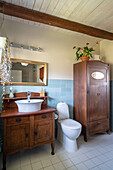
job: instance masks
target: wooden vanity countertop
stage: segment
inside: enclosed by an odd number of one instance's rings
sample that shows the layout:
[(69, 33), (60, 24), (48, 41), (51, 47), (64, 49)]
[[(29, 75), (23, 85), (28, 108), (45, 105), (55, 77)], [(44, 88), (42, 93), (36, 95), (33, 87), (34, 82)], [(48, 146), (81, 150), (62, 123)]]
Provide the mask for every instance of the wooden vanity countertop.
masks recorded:
[(56, 111), (56, 109), (49, 106), (48, 106), (46, 107), (45, 107), (40, 110), (36, 112), (18, 112), (18, 108), (17, 107), (15, 108), (8, 108), (2, 111), (1, 116), (0, 117), (5, 118), (6, 117), (7, 119), (7, 117), (22, 116), (32, 115), (45, 113), (54, 112)]

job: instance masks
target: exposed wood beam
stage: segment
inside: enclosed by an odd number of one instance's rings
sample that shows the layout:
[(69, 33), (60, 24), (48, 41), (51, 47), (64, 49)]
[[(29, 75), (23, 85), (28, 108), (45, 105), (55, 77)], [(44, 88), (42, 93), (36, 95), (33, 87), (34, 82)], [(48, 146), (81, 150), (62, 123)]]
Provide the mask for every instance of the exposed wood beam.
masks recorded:
[(12, 16), (17, 17), (24, 19), (41, 23), (49, 25), (54, 26), (65, 29), (77, 32), (86, 34), (92, 36), (105, 39), (112, 40), (113, 40), (113, 33), (109, 32), (96, 28), (85, 25), (79, 23), (64, 19), (54, 16), (40, 12), (36, 11), (26, 8), (19, 6), (4, 2), (5, 1), (0, 1), (0, 13), (1, 13)]

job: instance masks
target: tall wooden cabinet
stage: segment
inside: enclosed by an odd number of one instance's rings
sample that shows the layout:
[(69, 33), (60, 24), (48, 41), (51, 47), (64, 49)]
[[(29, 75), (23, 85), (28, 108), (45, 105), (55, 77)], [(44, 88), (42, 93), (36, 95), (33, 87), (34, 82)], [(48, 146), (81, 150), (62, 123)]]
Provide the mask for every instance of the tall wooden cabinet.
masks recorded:
[(90, 135), (101, 132), (105, 131), (109, 132), (109, 65), (103, 62), (99, 61), (85, 61), (75, 64), (74, 65), (74, 119), (81, 123), (84, 136), (84, 140), (87, 141), (87, 137)]

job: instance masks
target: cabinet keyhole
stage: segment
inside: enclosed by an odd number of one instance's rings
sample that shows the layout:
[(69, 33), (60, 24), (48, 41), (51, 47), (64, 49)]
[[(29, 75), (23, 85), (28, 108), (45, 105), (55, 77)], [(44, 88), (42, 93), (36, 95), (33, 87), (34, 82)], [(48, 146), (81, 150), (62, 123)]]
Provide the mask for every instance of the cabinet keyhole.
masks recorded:
[(30, 137), (29, 136), (28, 132), (26, 135), (26, 138)]
[(36, 131), (34, 132), (35, 136), (37, 136), (37, 132)]
[(21, 120), (21, 118), (16, 118), (16, 122), (20, 122)]

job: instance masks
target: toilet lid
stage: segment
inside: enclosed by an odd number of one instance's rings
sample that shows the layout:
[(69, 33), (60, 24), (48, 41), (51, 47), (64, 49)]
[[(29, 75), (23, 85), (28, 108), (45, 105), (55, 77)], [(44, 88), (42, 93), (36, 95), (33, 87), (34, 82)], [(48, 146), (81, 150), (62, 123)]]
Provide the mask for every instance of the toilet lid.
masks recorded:
[(76, 129), (81, 128), (81, 124), (78, 122), (72, 119), (67, 119), (59, 121), (61, 124), (62, 125), (66, 128), (72, 129)]

